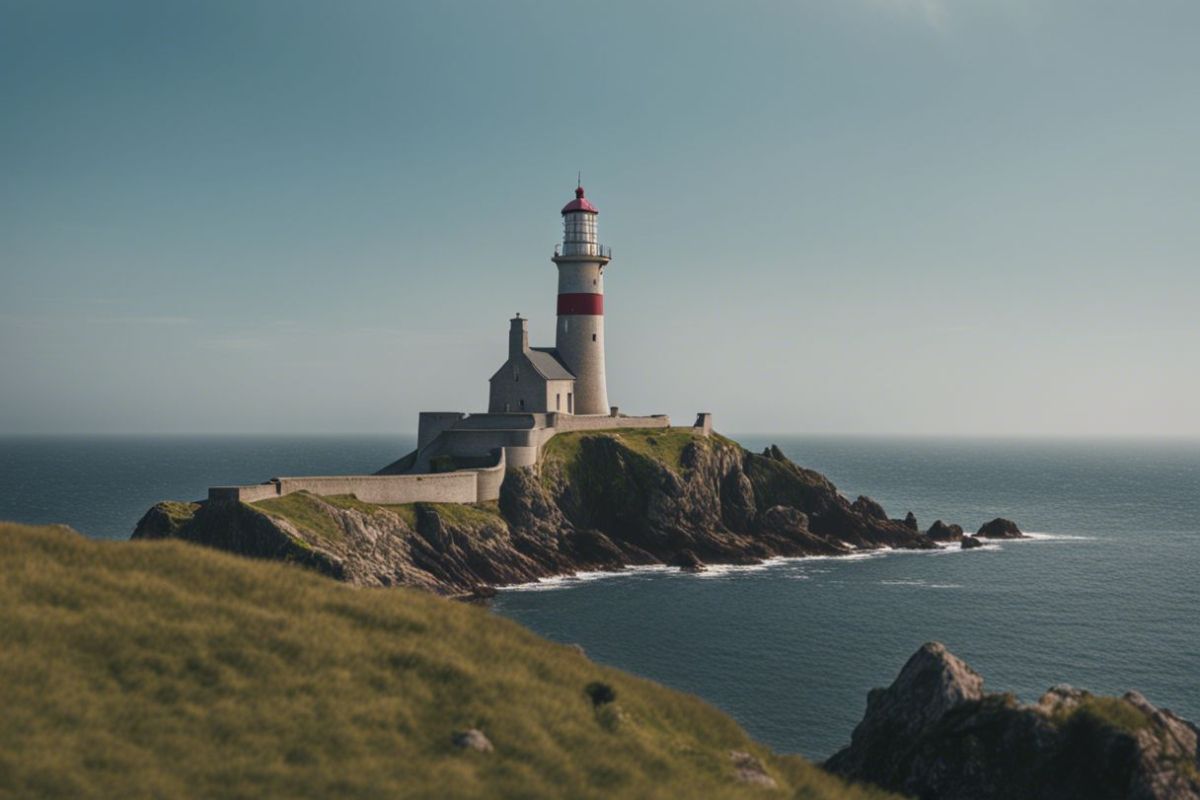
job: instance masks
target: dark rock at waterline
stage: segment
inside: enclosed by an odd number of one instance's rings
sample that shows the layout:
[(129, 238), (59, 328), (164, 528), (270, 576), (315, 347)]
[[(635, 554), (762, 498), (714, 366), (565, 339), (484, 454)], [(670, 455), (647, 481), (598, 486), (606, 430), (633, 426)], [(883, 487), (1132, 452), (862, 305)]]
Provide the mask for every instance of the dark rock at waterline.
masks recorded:
[(970, 549), (982, 547), (984, 542), (972, 536), (963, 536), (960, 545), (961, 549)]
[(864, 516), (876, 519), (886, 520), (888, 518), (886, 513), (880, 504), (866, 496), (860, 495), (851, 506), (851, 509)]
[(977, 531), (975, 535), (983, 538), (1006, 539), (1023, 538), (1024, 535), (1015, 522), (1002, 518), (996, 518), (991, 521), (986, 523)]
[(684, 550), (675, 555), (669, 562), (670, 565), (679, 567), (683, 572), (701, 572), (707, 569), (705, 565), (693, 551), (689, 550)]
[(905, 517), (902, 524), (914, 531), (919, 530), (919, 525), (916, 517), (913, 512), (909, 511)]
[(1012, 694), (985, 694), (982, 677), (939, 643), (926, 643), (911, 657), (890, 687), (869, 692), (865, 717), (854, 730), (850, 745), (829, 758), (824, 767), (845, 777), (873, 783), (908, 796), (946, 800), (986, 800), (990, 798), (1027, 798), (1031, 800), (1200, 800), (1200, 758), (1197, 727), (1132, 691), (1121, 697), (1100, 697), (1066, 686), (1053, 687), (1034, 705), (1021, 705)]
[(952, 524), (948, 525), (939, 519), (933, 523), (926, 533), (928, 537), (935, 541), (949, 542), (962, 540), (964, 535), (963, 528), (956, 524)]

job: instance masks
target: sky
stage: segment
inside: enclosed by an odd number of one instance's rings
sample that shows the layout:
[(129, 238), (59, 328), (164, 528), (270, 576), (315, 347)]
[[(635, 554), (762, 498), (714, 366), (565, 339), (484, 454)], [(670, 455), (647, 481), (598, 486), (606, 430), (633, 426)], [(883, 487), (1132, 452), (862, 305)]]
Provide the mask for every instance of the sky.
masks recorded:
[(488, 377), (503, 363), (512, 313), (529, 317), (533, 345), (553, 345), (559, 215), (580, 172), (614, 260), (605, 272), (609, 400), (628, 413), (667, 413), (684, 424), (703, 409), (724, 432), (1017, 436), (1200, 436), (1200, 4), (1192, 0), (817, 0), (537, 2), (76, 2), (0, 0), (0, 433), (414, 433), (419, 410), (486, 410)]

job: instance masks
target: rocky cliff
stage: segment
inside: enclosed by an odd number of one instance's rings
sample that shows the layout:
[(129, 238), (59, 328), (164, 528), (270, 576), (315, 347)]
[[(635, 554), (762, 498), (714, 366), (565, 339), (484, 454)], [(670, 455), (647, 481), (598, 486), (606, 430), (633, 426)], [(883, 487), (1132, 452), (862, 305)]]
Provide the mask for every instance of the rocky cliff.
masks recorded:
[(447, 504), (369, 505), (350, 497), (321, 497), (300, 493), (252, 504), (159, 503), (141, 519), (132, 538), (179, 538), (247, 555), (298, 562), (343, 580), (365, 585), (411, 585), (444, 594), (460, 594), (582, 570), (613, 570), (627, 565), (663, 563), (699, 570), (707, 563), (753, 563), (773, 556), (834, 555), (872, 548), (933, 548), (935, 543), (909, 523), (889, 519), (880, 505), (863, 496), (850, 503), (825, 476), (792, 463), (775, 446), (758, 455), (721, 436), (699, 437), (687, 431), (627, 431), (559, 434), (548, 443), (539, 467), (509, 470), (498, 503), (469, 506)]
[(945, 800), (985, 800), (989, 798), (1024, 798), (1030, 800), (1100, 800), (1126, 798), (1145, 800), (1197, 800), (1200, 796), (1200, 762), (1197, 750), (1197, 727), (1168, 711), (1155, 706), (1134, 691), (1120, 698), (1100, 697), (1065, 685), (1052, 688), (1034, 705), (1021, 705), (1012, 694), (985, 694), (982, 677), (939, 643), (927, 643), (912, 656), (890, 687), (869, 692), (866, 714), (853, 733), (851, 744), (824, 764), (829, 771), (919, 798)]

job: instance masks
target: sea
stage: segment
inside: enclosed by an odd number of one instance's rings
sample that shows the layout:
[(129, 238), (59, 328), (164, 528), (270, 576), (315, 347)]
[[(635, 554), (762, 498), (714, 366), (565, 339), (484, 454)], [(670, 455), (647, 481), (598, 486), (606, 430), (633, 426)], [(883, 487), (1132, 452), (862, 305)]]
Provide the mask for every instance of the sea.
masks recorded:
[[(775, 442), (792, 460), (828, 475), (849, 498), (866, 493), (897, 518), (913, 510), (923, 528), (939, 518), (970, 530), (999, 515), (1015, 520), (1032, 538), (994, 543), (978, 550), (874, 551), (841, 558), (781, 559), (750, 567), (716, 567), (697, 575), (656, 567), (554, 579), (502, 590), (491, 609), (555, 641), (580, 644), (591, 658), (700, 696), (736, 718), (753, 736), (778, 750), (822, 760), (845, 744), (864, 710), (868, 689), (887, 685), (922, 642), (940, 640), (983, 675), (986, 687), (1032, 702), (1049, 687), (1063, 682), (1107, 695), (1137, 688), (1153, 702), (1200, 723), (1200, 441), (965, 439), (743, 435), (736, 439), (756, 450)], [(65, 523), (95, 538), (125, 540), (144, 511), (160, 499), (197, 499), (212, 485), (254, 482), (281, 475), (354, 473), (376, 469), (412, 449), (412, 436), (204, 437), (0, 437), (0, 519), (34, 523)]]

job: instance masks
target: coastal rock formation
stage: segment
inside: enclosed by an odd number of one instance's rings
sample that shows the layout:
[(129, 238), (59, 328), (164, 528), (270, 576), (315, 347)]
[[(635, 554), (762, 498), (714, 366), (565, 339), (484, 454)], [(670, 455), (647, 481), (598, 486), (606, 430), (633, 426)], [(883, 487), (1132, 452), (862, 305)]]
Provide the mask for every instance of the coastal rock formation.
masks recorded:
[(409, 585), (444, 594), (480, 594), (485, 588), (585, 570), (613, 570), (636, 564), (673, 564), (693, 571), (707, 564), (751, 564), (774, 556), (833, 555), (880, 547), (926, 549), (937, 545), (909, 525), (889, 519), (877, 503), (862, 496), (851, 504), (825, 476), (792, 463), (775, 446), (758, 455), (721, 436), (697, 437), (686, 431), (624, 430), (615, 432), (559, 434), (547, 444), (537, 469), (509, 469), (497, 503), (475, 505), (427, 504), (384, 506), (363, 503), (350, 496), (321, 497), (300, 492), (255, 503), (159, 504), (140, 521), (133, 538), (180, 538), (248, 555), (297, 562), (351, 583), (376, 586)]
[(948, 525), (939, 519), (933, 523), (926, 533), (929, 538), (935, 541), (946, 542), (959, 541), (963, 539), (964, 533), (963, 528), (956, 524)]
[(1025, 538), (1025, 535), (1015, 523), (1010, 520), (1002, 518), (997, 518), (986, 523), (977, 531), (975, 535), (982, 538), (1005, 539)]
[(1200, 762), (1197, 750), (1197, 727), (1168, 711), (1156, 707), (1135, 691), (1118, 698), (1096, 696), (1068, 686), (1053, 687), (1034, 705), (1021, 705), (1012, 694), (985, 694), (982, 677), (938, 642), (925, 644), (910, 658), (890, 687), (869, 692), (866, 714), (853, 733), (851, 743), (824, 764), (832, 772), (916, 797), (944, 800), (985, 800), (989, 798), (1027, 798), (1034, 800), (1101, 800), (1122, 798), (1200, 800)]
[(961, 540), (960, 545), (961, 549), (970, 549), (982, 547), (984, 546), (984, 542), (980, 539), (973, 536), (964, 536)]

